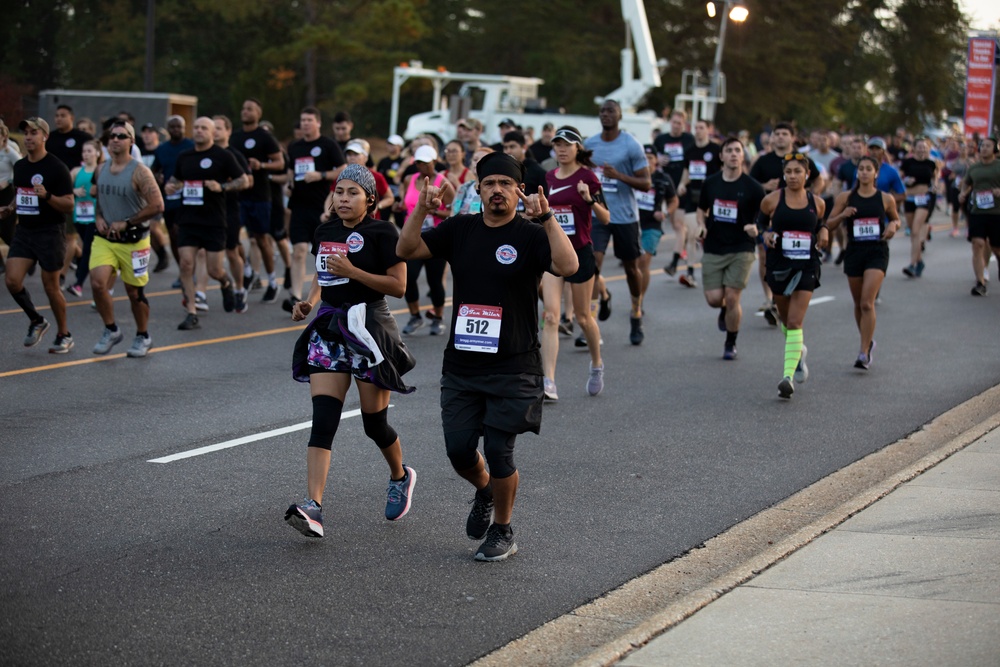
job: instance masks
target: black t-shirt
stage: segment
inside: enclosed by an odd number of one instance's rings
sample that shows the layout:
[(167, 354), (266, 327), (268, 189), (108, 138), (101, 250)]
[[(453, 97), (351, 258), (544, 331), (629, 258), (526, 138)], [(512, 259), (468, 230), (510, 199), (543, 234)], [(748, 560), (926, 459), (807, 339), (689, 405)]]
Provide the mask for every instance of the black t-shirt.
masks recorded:
[(651, 174), (651, 178), (653, 187), (649, 191), (643, 192), (636, 190), (635, 195), (639, 211), (640, 229), (662, 230), (662, 221), (655, 219), (654, 215), (656, 211), (662, 211), (663, 202), (668, 201), (676, 196), (676, 189), (672, 178), (662, 170), (658, 169)]
[[(424, 232), (422, 238), (434, 256), (445, 259), (450, 263), (454, 280), (451, 336), (444, 354), (443, 370), (458, 375), (542, 373), (538, 332), (538, 289), (542, 273), (551, 267), (551, 251), (544, 228), (517, 215), (507, 224), (500, 227), (487, 227), (481, 214), (455, 216), (445, 220), (437, 227)], [(496, 350), (491, 352), (460, 349), (456, 346)]]
[(27, 229), (40, 229), (51, 226), (63, 227), (67, 215), (52, 207), (50, 203), (35, 193), (34, 186), (40, 183), (54, 197), (71, 194), (73, 187), (69, 169), (59, 158), (51, 154), (47, 154), (37, 162), (32, 162), (26, 157), (16, 162), (13, 167), (12, 185), (15, 189), (15, 209), (18, 216), (18, 224)]
[(753, 252), (755, 248), (755, 240), (744, 231), (745, 226), (754, 223), (765, 194), (763, 187), (748, 175), (742, 173), (736, 181), (729, 182), (719, 173), (708, 178), (704, 183), (700, 193), (698, 208), (707, 212), (705, 223), (707, 232), (704, 241), (704, 252), (715, 254), (729, 254), (739, 252)]
[(70, 169), (80, 166), (82, 162), (82, 148), (84, 143), (95, 138), (90, 134), (78, 129), (73, 129), (66, 133), (61, 133), (57, 131), (53, 131), (46, 140), (45, 147), (47, 152), (56, 156)]
[[(270, 132), (259, 126), (250, 132), (241, 129), (234, 132), (229, 143), (247, 159), (255, 158), (262, 163), (268, 162), (272, 154), (281, 153), (279, 144)], [(271, 190), (268, 183), (268, 175), (272, 173), (279, 173), (261, 169), (252, 171), (253, 181), (253, 187), (240, 193), (240, 199), (251, 201), (262, 202), (271, 200)]]
[(321, 213), (330, 187), (330, 181), (323, 179), (310, 183), (305, 182), (304, 176), (308, 171), (328, 172), (346, 163), (344, 155), (337, 142), (328, 137), (321, 136), (315, 140), (309, 141), (301, 139), (292, 143), (288, 150), (290, 163), (294, 176), (293, 187), (288, 206), (291, 210), (307, 208)]
[(658, 153), (667, 155), (671, 161), (662, 169), (673, 179), (675, 183), (679, 183), (682, 177), (684, 169), (687, 165), (684, 155), (688, 148), (694, 146), (695, 142), (694, 136), (690, 133), (683, 131), (679, 137), (674, 137), (668, 131), (658, 135), (654, 141), (654, 145)]
[(353, 228), (347, 228), (340, 219), (336, 218), (322, 224), (316, 229), (312, 250), (323, 301), (333, 306), (352, 305), (360, 303), (369, 303), (382, 299), (385, 295), (359, 282), (336, 276), (326, 271), (326, 257), (331, 254), (345, 254), (354, 266), (368, 273), (385, 276), (389, 268), (403, 261), (395, 253), (399, 232), (396, 226), (391, 223), (367, 217)]
[(390, 189), (398, 200), (400, 186), (394, 181), (397, 175), (403, 160), (401, 156), (393, 158), (387, 156), (380, 160), (376, 170), (385, 177)]
[[(240, 220), (239, 202), (243, 191), (230, 191), (225, 193), (226, 199), (227, 221)], [(250, 175), (252, 171), (247, 160), (241, 152), (230, 144), (227, 149), (233, 155), (244, 174)]]
[[(779, 178), (779, 188), (784, 188), (786, 184), (783, 176), (784, 164), (784, 155), (779, 156), (773, 153), (765, 153), (758, 158), (751, 169), (750, 176), (762, 184), (774, 178)], [(810, 188), (820, 174), (819, 168), (812, 159), (807, 156), (810, 172), (806, 182), (806, 187)]]
[(906, 185), (909, 187), (921, 185), (931, 186), (935, 168), (936, 170), (936, 163), (929, 159), (921, 160), (911, 157), (903, 160), (900, 166), (899, 171), (904, 180), (910, 176), (914, 179), (914, 183)]
[(552, 155), (552, 145), (545, 145), (540, 139), (529, 146), (528, 150), (537, 162), (541, 163), (553, 156)]
[(178, 157), (173, 177), (182, 182), (182, 204), (178, 219), (179, 225), (201, 225), (219, 227), (226, 227), (226, 192), (213, 192), (204, 186), (204, 181), (211, 180), (217, 181), (220, 185), (237, 178), (245, 173), (231, 151), (213, 145), (205, 151), (199, 151), (193, 149), (182, 152)]
[(525, 170), (524, 182), (526, 195), (537, 194), (539, 185), (543, 188), (543, 192), (548, 193), (548, 186), (545, 169), (530, 155), (525, 155), (526, 159), (523, 163)]
[(704, 146), (691, 145), (685, 152), (684, 157), (689, 177), (688, 189), (694, 193), (700, 190), (705, 179), (721, 171), (722, 165), (720, 147), (712, 141)]

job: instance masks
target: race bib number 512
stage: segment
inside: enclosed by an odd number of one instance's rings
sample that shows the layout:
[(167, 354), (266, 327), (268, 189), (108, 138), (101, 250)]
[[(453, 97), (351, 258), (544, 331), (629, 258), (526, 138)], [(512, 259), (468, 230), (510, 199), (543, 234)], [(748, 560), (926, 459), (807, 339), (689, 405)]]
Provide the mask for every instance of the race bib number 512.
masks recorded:
[(496, 354), (498, 350), (502, 319), (502, 308), (495, 306), (490, 306), (467, 304), (462, 304), (458, 310), (453, 337), (454, 347), (458, 350)]

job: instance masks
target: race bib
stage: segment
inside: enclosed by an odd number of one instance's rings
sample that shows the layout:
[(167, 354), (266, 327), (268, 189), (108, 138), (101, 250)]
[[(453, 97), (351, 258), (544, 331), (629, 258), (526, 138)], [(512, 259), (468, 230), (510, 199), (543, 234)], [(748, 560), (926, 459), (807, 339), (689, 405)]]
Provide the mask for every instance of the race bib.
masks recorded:
[(992, 190), (988, 190), (984, 191), (979, 191), (975, 193), (975, 198), (976, 208), (985, 210), (993, 208), (995, 206), (995, 202)]
[(95, 221), (95, 202), (84, 200), (75, 202), (75, 213), (76, 221), (82, 223), (89, 223)]
[(642, 192), (636, 191), (635, 195), (638, 206), (639, 209), (651, 212), (655, 210), (655, 190), (649, 190), (651, 191)]
[(683, 144), (679, 143), (673, 143), (664, 145), (664, 153), (669, 156), (670, 162), (679, 162), (683, 160), (683, 155), (684, 151)]
[(738, 201), (716, 199), (713, 205), (713, 220), (729, 223), (737, 223)]
[(320, 242), (319, 251), (316, 256), (316, 267), (318, 284), (322, 287), (339, 285), (348, 283), (349, 279), (335, 275), (328, 270), (327, 264), (332, 255), (337, 254), (345, 256), (349, 253), (349, 246), (345, 243), (329, 242)]
[(502, 308), (495, 306), (472, 305), (462, 304), (458, 310), (453, 337), (454, 347), (459, 350), (488, 353), (498, 353), (502, 318)]
[(921, 194), (919, 195), (914, 195), (913, 200), (915, 205), (919, 207), (922, 206), (928, 206), (930, 198), (928, 194)]
[(40, 215), (38, 195), (33, 188), (23, 188), (19, 187), (17, 190), (16, 211), (18, 215)]
[(294, 165), (294, 181), (304, 181), (306, 172), (316, 171), (315, 166), (315, 160), (311, 157), (305, 157), (301, 158), (296, 158)]
[(811, 234), (806, 232), (791, 231), (781, 232), (781, 237), (782, 253), (784, 257), (794, 260), (806, 260), (810, 258)]
[(204, 188), (203, 181), (184, 181), (183, 190), (183, 204), (190, 206), (200, 206), (204, 204)]
[(689, 162), (689, 177), (693, 180), (704, 180), (707, 174), (707, 163), (703, 161), (692, 161)]
[(551, 209), (557, 222), (567, 236), (571, 235), (575, 235), (575, 219), (573, 210), (571, 206), (552, 206)]
[(618, 181), (615, 179), (611, 179), (605, 176), (603, 167), (597, 166), (593, 171), (600, 181), (603, 191), (607, 193), (608, 192), (616, 193)]
[(144, 248), (144, 249), (132, 251), (131, 255), (133, 275), (137, 278), (141, 277), (147, 274), (149, 260), (151, 252), (151, 248)]
[(864, 218), (862, 219), (855, 219), (853, 223), (853, 236), (856, 241), (874, 241), (880, 239), (879, 227), (879, 220), (876, 218)]

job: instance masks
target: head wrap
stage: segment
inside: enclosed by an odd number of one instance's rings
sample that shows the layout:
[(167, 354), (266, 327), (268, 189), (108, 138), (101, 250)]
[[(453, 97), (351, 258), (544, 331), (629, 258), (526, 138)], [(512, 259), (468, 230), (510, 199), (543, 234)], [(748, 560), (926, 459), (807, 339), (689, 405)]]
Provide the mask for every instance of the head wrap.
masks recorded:
[(487, 177), (491, 175), (498, 175), (507, 176), (515, 180), (518, 185), (522, 184), (524, 180), (524, 167), (522, 163), (511, 156), (504, 153), (499, 153), (496, 152), (487, 154), (480, 159), (476, 168), (478, 180), (481, 182)]
[(355, 164), (348, 164), (341, 172), (337, 179), (337, 183), (343, 180), (349, 180), (354, 182), (361, 186), (368, 196), (377, 198), (376, 183), (374, 177), (366, 166)]

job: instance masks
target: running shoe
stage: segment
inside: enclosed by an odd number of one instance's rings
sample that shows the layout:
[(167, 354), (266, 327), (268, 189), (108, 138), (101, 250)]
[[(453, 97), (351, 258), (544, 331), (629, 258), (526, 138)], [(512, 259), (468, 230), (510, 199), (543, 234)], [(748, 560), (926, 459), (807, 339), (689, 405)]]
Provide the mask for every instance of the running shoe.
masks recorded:
[(726, 308), (724, 305), (720, 310), (717, 320), (717, 327), (720, 332), (726, 332)]
[(171, 289), (182, 289), (183, 286), (180, 278), (177, 278), (171, 285)]
[(772, 303), (764, 311), (764, 317), (768, 324), (773, 327), (777, 327), (778, 323), (778, 310), (776, 305)]
[(236, 303), (233, 283), (231, 281), (220, 288), (223, 304), (224, 311), (230, 313), (234, 311)]
[(49, 348), (49, 353), (56, 354), (64, 354), (69, 352), (74, 346), (74, 342), (72, 336), (68, 334), (64, 335), (59, 334), (56, 338), (53, 344)]
[(587, 343), (586, 336), (582, 333), (574, 340), (574, 346), (578, 348), (584, 348), (588, 346), (588, 341)]
[(255, 271), (251, 270), (251, 272), (248, 276), (245, 272), (244, 277), (243, 284), (248, 291), (252, 291), (256, 289), (260, 289), (262, 286), (259, 280), (259, 275)]
[(916, 269), (915, 265), (911, 264), (903, 268), (902, 271), (906, 276), (911, 277), (916, 277)]
[(735, 345), (725, 345), (724, 348), (723, 360), (734, 360), (738, 357), (738, 353)]
[(112, 332), (109, 328), (105, 327), (101, 337), (93, 349), (93, 354), (102, 355), (108, 354), (113, 347), (124, 340), (124, 334), (121, 329)]
[(494, 502), (492, 494), (487, 495), (481, 490), (477, 490), (473, 500), (471, 501), (472, 507), (467, 518), (466, 531), (468, 538), (475, 540), (481, 540), (486, 536), (492, 521), (494, 512)]
[(543, 391), (544, 399), (550, 401), (558, 401), (557, 388), (555, 382), (547, 377), (543, 377)]
[(235, 312), (241, 314), (246, 313), (248, 310), (247, 295), (246, 290), (240, 290), (235, 292), (234, 297), (235, 301), (234, 304)]
[(126, 353), (127, 357), (134, 358), (143, 358), (147, 355), (152, 345), (151, 337), (147, 336), (136, 335), (134, 339), (133, 343)]
[(572, 336), (574, 328), (574, 323), (563, 315), (560, 320), (559, 327), (559, 333), (568, 336)]
[(972, 296), (987, 296), (987, 287), (985, 283), (981, 282), (977, 282), (977, 284), (972, 288), (971, 293)]
[(283, 278), (284, 278), (284, 288), (287, 290), (291, 289), (292, 285), (292, 280), (290, 267), (286, 267)]
[(675, 275), (677, 270), (677, 262), (672, 262), (666, 266), (665, 265), (664, 271), (666, 275), (671, 277)]
[(31, 323), (29, 326), (28, 332), (24, 339), (23, 343), (25, 347), (32, 347), (38, 344), (44, 334), (48, 329), (50, 325), (46, 319), (42, 318), (39, 322)]
[(425, 325), (424, 318), (419, 313), (411, 315), (409, 320), (402, 330), (402, 333), (408, 335), (413, 333), (418, 329)]
[(277, 300), (280, 289), (277, 285), (268, 285), (264, 295), (261, 301), (263, 303), (272, 303)]
[(803, 344), (800, 358), (795, 370), (793, 377), (796, 383), (805, 383), (809, 377), (809, 371), (806, 363), (807, 351), (807, 347)]
[(301, 503), (291, 505), (286, 512), (284, 520), (305, 536), (320, 538), (324, 536), (321, 507), (312, 499), (307, 499)]
[(514, 540), (513, 530), (508, 526), (504, 529), (493, 523), (488, 529), (485, 540), (475, 555), (475, 560), (489, 562), (502, 561), (515, 554), (518, 548)]
[(957, 238), (961, 235), (958, 229), (953, 228), (951, 232), (950, 233), (951, 238)]
[(161, 251), (157, 255), (157, 263), (154, 269), (153, 268), (153, 273), (158, 273), (168, 268), (170, 264), (169, 256), (161, 247)]
[(630, 334), (629, 338), (632, 345), (640, 345), (644, 339), (644, 332), (642, 324), (642, 317), (630, 317)]
[(291, 313), (293, 310), (295, 304), (300, 300), (293, 296), (289, 295), (289, 297), (283, 300), (282, 305), (282, 309), (286, 312)]
[(868, 359), (869, 367), (873, 362), (873, 354), (876, 347), (876, 343), (874, 339), (871, 342), (868, 352)]
[(433, 317), (429, 317), (430, 321), (429, 334), (433, 336), (442, 335), (444, 331), (443, 318)]
[(178, 326), (178, 330), (190, 330), (199, 329), (200, 325), (199, 320), (197, 316), (193, 314), (188, 314), (183, 322)]
[(607, 298), (601, 297), (599, 301), (599, 308), (598, 317), (599, 321), (605, 321), (611, 316), (611, 301), (612, 295), (609, 290), (607, 294)]
[(678, 279), (679, 283), (687, 287), (692, 288), (697, 287), (697, 282), (694, 276), (689, 274), (684, 274)]
[(591, 364), (589, 367), (589, 376), (587, 384), (587, 391), (590, 396), (597, 396), (603, 391), (604, 385), (603, 377), (604, 371), (604, 364), (596, 368)]
[(867, 354), (861, 352), (858, 356), (855, 362), (854, 367), (860, 369), (868, 370), (870, 367), (870, 361)]
[(83, 291), (82, 286), (78, 285), (79, 284), (75, 284), (66, 287), (66, 292), (78, 298), (82, 296)]
[(915, 267), (915, 273), (916, 277), (921, 277), (926, 264), (922, 261), (924, 260), (919, 260)]
[(787, 399), (791, 397), (794, 392), (794, 386), (791, 378), (786, 376), (782, 380), (778, 385), (779, 397)]
[(387, 500), (385, 510), (386, 519), (392, 521), (400, 519), (408, 513), (411, 504), (412, 494), (416, 481), (416, 472), (410, 467), (404, 465), (404, 478), (397, 481), (390, 479), (387, 491)]
[(207, 302), (207, 297), (204, 293), (200, 292), (195, 292), (195, 307), (197, 311), (205, 312), (209, 311), (209, 305)]

